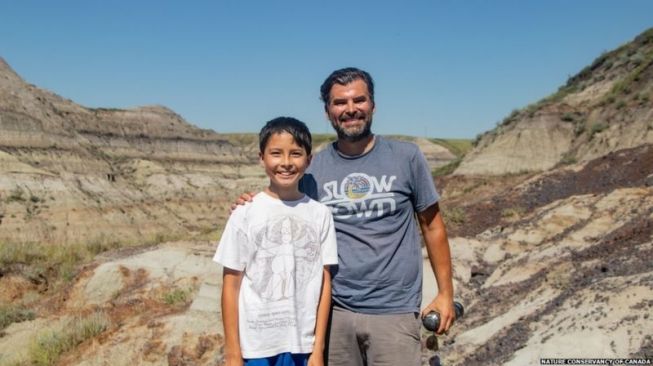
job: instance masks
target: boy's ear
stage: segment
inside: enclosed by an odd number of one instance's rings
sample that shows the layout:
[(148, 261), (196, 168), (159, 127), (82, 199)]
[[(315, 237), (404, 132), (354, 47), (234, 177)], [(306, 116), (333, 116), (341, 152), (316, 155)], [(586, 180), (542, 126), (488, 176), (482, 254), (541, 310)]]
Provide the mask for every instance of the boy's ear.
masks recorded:
[(311, 154), (310, 153), (307, 157), (307, 167), (311, 165), (310, 164), (312, 160), (313, 155)]
[(264, 167), (263, 154), (262, 152), (259, 152), (259, 164)]

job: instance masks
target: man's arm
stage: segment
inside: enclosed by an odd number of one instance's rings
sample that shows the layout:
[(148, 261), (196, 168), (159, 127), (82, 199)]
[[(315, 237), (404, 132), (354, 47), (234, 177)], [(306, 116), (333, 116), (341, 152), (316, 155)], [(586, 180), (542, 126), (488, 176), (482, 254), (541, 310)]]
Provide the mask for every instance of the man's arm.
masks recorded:
[(455, 315), (453, 303), (453, 290), (451, 257), (450, 250), (445, 227), (437, 202), (418, 214), (419, 225), (424, 238), (430, 263), (436, 278), (438, 286), (438, 293), (434, 300), (422, 311), (422, 317), (431, 311), (437, 311), (440, 315), (440, 326), (436, 333), (439, 334), (446, 332), (453, 323)]
[(326, 339), (326, 334), (331, 304), (331, 278), (330, 271), (328, 266), (324, 266), (323, 273), (323, 279), (321, 293), (317, 311), (315, 331), (315, 340), (313, 350), (308, 362), (308, 366), (320, 366), (324, 365), (324, 360), (323, 358)]
[(240, 288), (243, 276), (243, 272), (230, 269), (225, 267), (223, 271), (222, 306), (223, 323), (225, 334), (225, 360), (227, 366), (232, 366), (243, 365), (243, 361), (239, 339), (239, 319), (238, 300)]

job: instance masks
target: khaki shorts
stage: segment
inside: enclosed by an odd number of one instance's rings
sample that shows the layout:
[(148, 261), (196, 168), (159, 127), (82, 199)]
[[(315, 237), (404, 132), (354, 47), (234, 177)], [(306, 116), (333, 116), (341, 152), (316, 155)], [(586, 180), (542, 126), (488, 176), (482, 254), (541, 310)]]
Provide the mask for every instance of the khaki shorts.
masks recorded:
[(335, 306), (332, 310), (327, 348), (327, 360), (329, 366), (372, 366), (383, 365), (394, 366), (398, 365), (417, 366), (421, 364), (421, 353), (420, 332), (421, 320), (418, 313), (394, 314), (367, 314), (357, 313)]

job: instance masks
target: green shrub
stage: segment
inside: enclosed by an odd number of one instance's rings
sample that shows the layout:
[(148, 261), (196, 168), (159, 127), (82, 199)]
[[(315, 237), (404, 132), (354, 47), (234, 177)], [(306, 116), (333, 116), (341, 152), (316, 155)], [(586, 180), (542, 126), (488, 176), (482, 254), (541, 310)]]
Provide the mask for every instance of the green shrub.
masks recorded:
[(0, 308), (0, 330), (5, 328), (10, 325), (10, 324), (35, 319), (35, 313), (31, 310), (24, 307), (20, 305), (2, 305)]
[(12, 190), (6, 200), (8, 203), (13, 202), (20, 202), (25, 201), (25, 198), (23, 197), (24, 191), (18, 186)]
[(561, 118), (562, 121), (569, 122), (573, 122), (574, 120), (574, 115), (572, 113), (566, 112)]
[(608, 125), (604, 123), (600, 122), (596, 122), (598, 123), (593, 124), (590, 130), (590, 140), (592, 139), (594, 135), (603, 131), (607, 129), (608, 127)]
[(448, 175), (452, 173), (457, 169), (460, 164), (462, 160), (461, 158), (457, 158), (449, 163), (440, 167), (436, 168), (432, 171), (432, 176), (435, 177), (444, 176)]
[(574, 126), (574, 135), (577, 137), (581, 135), (585, 130), (586, 128), (585, 121), (581, 120), (577, 121), (575, 121)]
[(174, 305), (185, 304), (189, 300), (190, 290), (177, 289), (167, 292), (163, 295), (162, 299), (167, 305), (176, 306)]
[(462, 208), (456, 207), (452, 208), (443, 210), (443, 218), (445, 222), (455, 224), (457, 225), (464, 224), (466, 220), (466, 213)]
[(569, 153), (567, 153), (561, 158), (560, 163), (564, 165), (568, 165), (577, 163), (577, 159), (576, 158), (573, 154)]
[(523, 208), (519, 207), (509, 207), (511, 208), (506, 208), (502, 210), (501, 215), (502, 218), (518, 218), (523, 215), (525, 211)]

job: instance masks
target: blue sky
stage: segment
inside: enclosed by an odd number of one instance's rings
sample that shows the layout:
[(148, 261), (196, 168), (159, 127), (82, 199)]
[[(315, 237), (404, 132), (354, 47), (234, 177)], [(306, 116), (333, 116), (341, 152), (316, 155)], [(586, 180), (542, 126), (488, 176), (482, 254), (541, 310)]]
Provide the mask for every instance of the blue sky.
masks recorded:
[(304, 120), (314, 133), (332, 133), (319, 98), (319, 86), (331, 70), (353, 65), (369, 71), (375, 79), (377, 108), (373, 128), (376, 133), (469, 139), (491, 128), (514, 109), (520, 108), (549, 95), (602, 53), (629, 41), (653, 24), (653, 1), (648, 0), (418, 1), (245, 1), (102, 1), (98, 0), (68, 1), (0, 0), (0, 57), (4, 58), (25, 80), (88, 107), (128, 108), (154, 104), (167, 106), (195, 125), (221, 132), (257, 132), (265, 121), (284, 114)]

